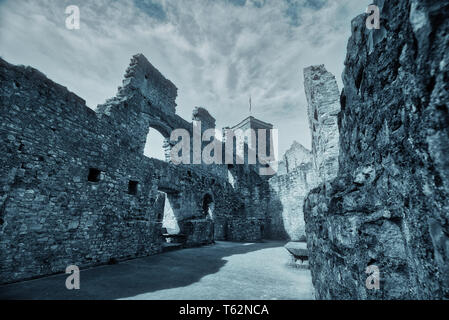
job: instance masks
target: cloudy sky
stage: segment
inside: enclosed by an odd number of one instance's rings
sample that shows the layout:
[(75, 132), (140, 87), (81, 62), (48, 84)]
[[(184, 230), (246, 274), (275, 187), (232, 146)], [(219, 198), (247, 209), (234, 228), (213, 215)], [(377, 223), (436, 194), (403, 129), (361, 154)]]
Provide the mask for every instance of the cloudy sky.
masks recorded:
[[(296, 140), (310, 149), (310, 140), (303, 83), (303, 68), (315, 64), (325, 64), (327, 69), (336, 75), (340, 88), (347, 41), (350, 35), (350, 20), (364, 12), (371, 1), (363, 0), (114, 0), (81, 1), (77, 0), (0, 0), (0, 57), (14, 64), (31, 65), (85, 99), (89, 107), (93, 108), (115, 95), (131, 56), (142, 52), (155, 67), (178, 87), (177, 113), (189, 121), (194, 106), (205, 106), (217, 120), (217, 127), (233, 125), (249, 115), (249, 95), (252, 96), (254, 116), (279, 128), (280, 150), (281, 154)], [(81, 30), (68, 30), (65, 26), (65, 7), (76, 4), (80, 9)]]

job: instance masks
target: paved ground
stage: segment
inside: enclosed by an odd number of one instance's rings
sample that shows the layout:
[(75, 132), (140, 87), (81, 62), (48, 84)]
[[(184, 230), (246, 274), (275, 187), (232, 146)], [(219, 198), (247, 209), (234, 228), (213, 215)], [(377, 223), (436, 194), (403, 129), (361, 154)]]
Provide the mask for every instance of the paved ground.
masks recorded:
[(67, 275), (63, 274), (4, 286), (0, 286), (0, 299), (158, 299), (175, 300), (179, 299), (206, 300), (234, 299), (238, 300), (257, 299), (267, 300), (276, 299), (313, 299), (313, 288), (309, 271), (296, 269), (286, 266), (289, 257), (281, 242), (250, 243), (246, 244), (238, 243), (218, 242), (214, 246), (180, 250), (120, 263), (116, 265), (103, 266), (81, 271), (81, 290), (67, 290), (64, 285)]

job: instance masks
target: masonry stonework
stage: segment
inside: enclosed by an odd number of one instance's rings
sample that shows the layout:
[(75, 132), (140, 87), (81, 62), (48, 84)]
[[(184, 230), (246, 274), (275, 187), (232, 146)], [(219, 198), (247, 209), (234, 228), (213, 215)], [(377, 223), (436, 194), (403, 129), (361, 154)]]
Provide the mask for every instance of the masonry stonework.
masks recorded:
[[(280, 163), (281, 170), (275, 176), (269, 179), (270, 193), (272, 200), (269, 208), (271, 237), (279, 239), (285, 239), (295, 241), (305, 241), (306, 237), (303, 210), (303, 201), (311, 189), (315, 188), (318, 184), (318, 179), (312, 161), (312, 153), (300, 144), (295, 141), (291, 147), (285, 154)], [(284, 171), (281, 171), (284, 166)]]
[[(449, 6), (447, 1), (398, 0), (394, 1), (374, 1), (381, 11), (381, 30), (367, 30), (365, 26), (367, 15), (362, 15), (353, 20), (343, 77), (344, 89), (341, 99), (341, 113), (339, 117), (340, 142), (339, 173), (337, 178), (311, 192), (304, 207), (310, 263), (317, 299), (449, 299), (449, 293), (449, 137), (449, 41)], [(380, 274), (380, 290), (369, 290), (366, 285), (368, 265), (378, 267)]]
[[(216, 239), (247, 241), (257, 241), (262, 238), (267, 218), (268, 184), (258, 176), (251, 166), (230, 169), (236, 181), (235, 188), (228, 180), (229, 171), (227, 166), (179, 165), (145, 157), (143, 152), (149, 128), (158, 130), (168, 140), (173, 129), (182, 128), (191, 132), (192, 124), (176, 115), (176, 87), (153, 67), (143, 55), (136, 55), (132, 59), (117, 95), (93, 111), (86, 106), (85, 101), (33, 68), (12, 65), (0, 59), (0, 154), (0, 284), (62, 272), (70, 265), (84, 267), (154, 254), (162, 251), (165, 243), (163, 234), (169, 231), (163, 228), (164, 204), (169, 204), (184, 240), (185, 247), (211, 243)], [(194, 117), (208, 117), (208, 125), (214, 125), (213, 118), (200, 109), (195, 109)], [(167, 149), (172, 147), (167, 140)]]
[(312, 150), (314, 167), (322, 183), (335, 177), (338, 170), (338, 164), (339, 148), (338, 143), (339, 139), (338, 130), (338, 113), (340, 112), (339, 93), (338, 86), (334, 75), (327, 71), (323, 65), (309, 67), (304, 69), (304, 84), (306, 95), (308, 102), (308, 114), (309, 122), (312, 138)]
[(338, 86), (334, 76), (325, 69), (324, 65), (305, 67), (304, 74), (305, 91), (308, 101), (308, 115), (312, 139), (312, 152), (296, 141), (280, 160), (278, 173), (269, 180), (272, 199), (270, 203), (270, 229), (274, 237), (297, 241), (305, 241), (306, 237), (303, 205), (308, 193), (322, 183), (336, 176), (338, 169), (338, 159), (339, 153), (337, 116), (340, 110)]

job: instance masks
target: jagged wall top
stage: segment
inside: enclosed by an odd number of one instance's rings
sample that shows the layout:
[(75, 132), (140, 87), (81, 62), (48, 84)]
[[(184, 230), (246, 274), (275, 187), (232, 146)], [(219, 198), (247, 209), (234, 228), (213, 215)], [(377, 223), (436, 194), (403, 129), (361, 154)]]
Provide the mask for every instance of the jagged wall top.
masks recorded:
[(125, 78), (122, 85), (123, 86), (119, 88), (118, 97), (129, 96), (138, 91), (153, 105), (168, 113), (176, 113), (176, 106), (177, 88), (172, 82), (164, 77), (147, 59), (143, 54), (137, 54), (132, 57), (131, 62), (125, 73)]
[(284, 157), (284, 161), (286, 161), (287, 171), (291, 171), (300, 166), (304, 164), (311, 163), (312, 161), (312, 152), (296, 141), (294, 141), (291, 147), (285, 153)]
[(200, 107), (195, 107), (195, 108), (192, 113), (192, 120), (199, 121), (201, 121), (203, 127), (208, 129), (211, 128), (215, 128), (216, 124), (216, 119), (211, 115), (210, 114), (207, 109)]
[(339, 92), (337, 83), (334, 75), (326, 70), (325, 65), (314, 65), (316, 66), (311, 66), (304, 69), (304, 85), (309, 107), (309, 118), (314, 117), (312, 107), (316, 104), (318, 108), (317, 109), (318, 114), (331, 112), (335, 114), (339, 112), (339, 108), (334, 107), (330, 109), (326, 107), (335, 103), (336, 97), (339, 97)]
[(304, 69), (304, 85), (308, 103), (308, 111), (309, 123), (312, 135), (312, 150), (315, 167), (323, 182), (333, 178), (336, 174), (338, 170), (339, 140), (338, 121), (338, 115), (340, 111), (340, 98), (338, 86), (334, 75), (327, 71), (324, 65), (318, 65), (309, 67)]

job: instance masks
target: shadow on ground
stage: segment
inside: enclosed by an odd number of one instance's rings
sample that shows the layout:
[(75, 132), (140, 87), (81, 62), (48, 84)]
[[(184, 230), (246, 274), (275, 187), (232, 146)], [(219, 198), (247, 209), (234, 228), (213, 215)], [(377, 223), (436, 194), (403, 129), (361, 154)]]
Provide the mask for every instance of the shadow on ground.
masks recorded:
[[(246, 254), (251, 252), (283, 246), (283, 242), (270, 242), (261, 243), (240, 244), (220, 242), (212, 246), (180, 250), (128, 261), (115, 265), (103, 266), (81, 271), (81, 290), (66, 290), (65, 281), (68, 275), (64, 274), (2, 286), (0, 286), (0, 299), (116, 299), (132, 297), (166, 289), (185, 287), (200, 281), (203, 277), (216, 273), (229, 262), (223, 258), (231, 256)], [(190, 299), (190, 296), (183, 296), (182, 299)], [(286, 262), (279, 261), (279, 265)]]

